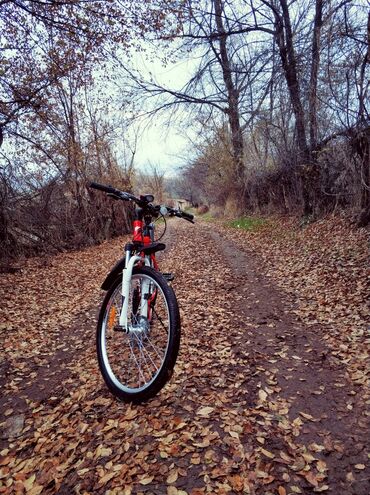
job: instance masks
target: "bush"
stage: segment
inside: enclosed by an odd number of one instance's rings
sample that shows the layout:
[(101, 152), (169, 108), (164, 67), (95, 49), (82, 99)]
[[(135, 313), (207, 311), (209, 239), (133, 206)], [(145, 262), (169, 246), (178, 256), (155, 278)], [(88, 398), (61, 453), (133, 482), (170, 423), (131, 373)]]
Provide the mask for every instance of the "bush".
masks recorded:
[(206, 205), (200, 205), (197, 209), (197, 214), (201, 215), (207, 213), (209, 211), (209, 207)]

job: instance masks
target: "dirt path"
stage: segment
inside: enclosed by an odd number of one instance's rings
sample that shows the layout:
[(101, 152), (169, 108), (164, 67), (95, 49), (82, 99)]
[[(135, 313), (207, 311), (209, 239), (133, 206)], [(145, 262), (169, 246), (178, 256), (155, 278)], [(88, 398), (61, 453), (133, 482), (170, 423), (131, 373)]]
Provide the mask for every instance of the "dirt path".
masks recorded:
[[(47, 329), (38, 324), (37, 312), (45, 309), (45, 301), (37, 299), (37, 283), (32, 300), (35, 309), (27, 335), (18, 316), (28, 294), (4, 296), (6, 324), (12, 324), (12, 339), (6, 340), (5, 326), (1, 327), (2, 346), (7, 348), (2, 358), (2, 449), (0, 453), (0, 493), (63, 494), (77, 493), (197, 495), (207, 493), (277, 494), (326, 492), (367, 495), (364, 406), (346, 379), (344, 371), (332, 358), (321, 337), (322, 327), (306, 327), (298, 321), (278, 290), (262, 275), (257, 262), (218, 234), (207, 234), (208, 226), (172, 222), (171, 249), (162, 262), (162, 269), (176, 273), (174, 285), (181, 307), (183, 333), (180, 354), (174, 377), (157, 398), (142, 406), (128, 406), (113, 399), (104, 386), (97, 370), (94, 342), (99, 282), (119, 250), (118, 243), (63, 256), (57, 261), (66, 277), (58, 288), (64, 322), (52, 311)], [(26, 275), (49, 287), (48, 270), (32, 265)], [(68, 313), (68, 305), (83, 293), (78, 313)], [(13, 285), (25, 283), (24, 275), (13, 275)], [(84, 259), (85, 270), (75, 271)], [(54, 338), (44, 337), (48, 328)], [(17, 416), (19, 425), (9, 426)], [(22, 352), (24, 340), (29, 346)], [(5, 288), (9, 281), (2, 279)]]

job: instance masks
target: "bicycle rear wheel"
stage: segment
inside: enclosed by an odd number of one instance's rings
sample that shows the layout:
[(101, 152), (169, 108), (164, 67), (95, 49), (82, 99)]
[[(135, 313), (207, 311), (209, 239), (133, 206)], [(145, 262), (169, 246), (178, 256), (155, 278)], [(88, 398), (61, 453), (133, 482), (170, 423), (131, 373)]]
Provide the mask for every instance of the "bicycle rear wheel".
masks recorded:
[(170, 378), (176, 361), (180, 342), (180, 319), (178, 306), (175, 294), (160, 273), (149, 267), (140, 267), (133, 270), (130, 287), (127, 321), (127, 330), (119, 327), (119, 317), (122, 306), (122, 276), (118, 277), (107, 293), (101, 308), (97, 330), (97, 350), (99, 366), (103, 377), (107, 385), (113, 394), (122, 400), (129, 402), (141, 402), (157, 394)]

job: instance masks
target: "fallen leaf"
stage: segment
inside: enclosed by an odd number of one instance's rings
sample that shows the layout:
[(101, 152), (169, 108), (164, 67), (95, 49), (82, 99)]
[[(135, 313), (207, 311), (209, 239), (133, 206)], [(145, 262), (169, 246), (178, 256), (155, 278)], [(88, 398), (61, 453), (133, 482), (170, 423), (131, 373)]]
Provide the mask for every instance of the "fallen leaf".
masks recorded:
[(312, 485), (315, 487), (318, 487), (319, 484), (317, 479), (313, 472), (308, 472), (304, 474), (305, 479)]
[(198, 410), (196, 414), (200, 416), (207, 417), (210, 413), (214, 411), (214, 407), (206, 406), (199, 409)]
[(154, 475), (150, 476), (146, 476), (140, 479), (139, 482), (142, 485), (146, 485), (150, 484), (153, 480), (154, 479)]
[(178, 473), (177, 469), (175, 469), (171, 471), (166, 480), (167, 485), (168, 484), (171, 484), (175, 482), (178, 478)]
[(302, 493), (302, 492), (298, 486), (294, 485), (290, 486), (291, 491), (294, 493)]
[(115, 472), (111, 472), (106, 474), (101, 478), (99, 480), (99, 485), (103, 486), (104, 485), (110, 480), (118, 474)]
[(33, 474), (26, 480), (25, 480), (23, 484), (26, 491), (29, 492), (31, 489), (33, 485), (37, 475)]
[(261, 402), (265, 402), (268, 396), (268, 395), (262, 388), (260, 391), (259, 389), (258, 395)]
[(303, 412), (299, 412), (300, 415), (306, 419), (313, 421), (314, 421), (314, 418), (309, 414)]
[(261, 452), (267, 457), (271, 459), (272, 459), (276, 456), (274, 454), (269, 451), (262, 448), (261, 447)]
[(320, 459), (317, 463), (317, 470), (321, 473), (323, 473), (327, 471), (328, 470), (327, 466), (325, 462), (321, 460)]
[(329, 490), (329, 486), (327, 485), (323, 485), (320, 487), (314, 488), (313, 491), (316, 492), (323, 492)]

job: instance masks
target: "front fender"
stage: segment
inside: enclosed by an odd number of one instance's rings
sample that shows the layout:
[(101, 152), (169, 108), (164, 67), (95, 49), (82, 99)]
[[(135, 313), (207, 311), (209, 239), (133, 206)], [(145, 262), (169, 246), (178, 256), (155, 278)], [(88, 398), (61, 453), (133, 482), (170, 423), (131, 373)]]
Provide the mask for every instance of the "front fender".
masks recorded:
[(106, 291), (109, 289), (115, 280), (125, 267), (125, 257), (123, 257), (116, 263), (106, 278), (101, 286), (102, 289)]

